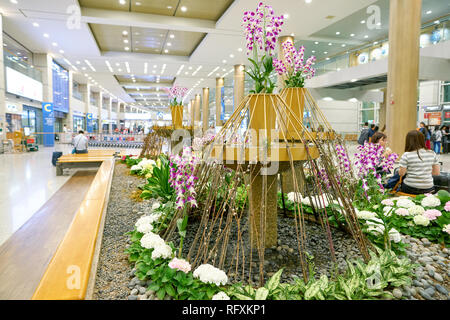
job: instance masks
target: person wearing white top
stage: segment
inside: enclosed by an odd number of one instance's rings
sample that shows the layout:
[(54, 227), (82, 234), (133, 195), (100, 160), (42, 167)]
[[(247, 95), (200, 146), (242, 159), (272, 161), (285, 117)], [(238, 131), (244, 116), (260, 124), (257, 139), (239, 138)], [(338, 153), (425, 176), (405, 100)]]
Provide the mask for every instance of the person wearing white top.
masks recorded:
[(88, 153), (87, 146), (88, 148), (88, 141), (87, 137), (84, 136), (84, 132), (83, 130), (79, 130), (78, 134), (74, 139), (73, 143), (76, 155), (77, 154)]

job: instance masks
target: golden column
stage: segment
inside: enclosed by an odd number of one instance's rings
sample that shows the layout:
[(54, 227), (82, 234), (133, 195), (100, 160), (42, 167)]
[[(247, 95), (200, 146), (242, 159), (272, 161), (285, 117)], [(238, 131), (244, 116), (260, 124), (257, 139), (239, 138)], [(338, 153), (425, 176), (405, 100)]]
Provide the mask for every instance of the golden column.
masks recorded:
[(245, 66), (241, 65), (235, 65), (234, 68), (234, 109), (236, 109), (244, 98), (245, 82)]
[(419, 41), (421, 26), (421, 0), (390, 0), (389, 42), (388, 81), (387, 89), (386, 122), (387, 131), (391, 149), (395, 152), (400, 154), (404, 153), (405, 139), (407, 132), (416, 128), (417, 114), (418, 81), (419, 65)]
[(195, 121), (194, 114), (195, 113), (194, 102), (196, 100), (192, 99), (191, 99), (190, 103), (190, 107), (189, 107), (191, 119), (190, 125), (192, 128), (193, 130), (194, 126), (194, 119)]
[(200, 94), (196, 94), (195, 96), (194, 107), (194, 125), (196, 128), (200, 128), (201, 127), (200, 122), (201, 124), (201, 99)]
[(223, 125), (223, 121), (221, 119), (221, 112), (222, 108), (221, 104), (222, 96), (221, 98), (222, 87), (224, 87), (224, 78), (219, 78), (221, 77), (217, 78), (216, 79), (216, 85), (215, 98), (216, 118), (216, 126), (221, 126)]
[(203, 88), (202, 103), (203, 131), (205, 132), (208, 130), (209, 126), (209, 88)]

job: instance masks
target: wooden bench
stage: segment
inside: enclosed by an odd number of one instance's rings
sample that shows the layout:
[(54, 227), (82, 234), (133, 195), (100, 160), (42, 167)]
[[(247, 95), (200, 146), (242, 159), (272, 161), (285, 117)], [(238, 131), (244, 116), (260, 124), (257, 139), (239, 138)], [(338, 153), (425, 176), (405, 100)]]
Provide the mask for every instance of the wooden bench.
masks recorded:
[[(82, 300), (86, 298), (87, 289), (89, 284), (92, 285), (95, 280), (95, 271), (96, 261), (93, 268), (94, 252), (98, 251), (101, 244), (101, 232), (99, 235), (99, 228), (102, 224), (104, 215), (106, 211), (110, 188), (114, 167), (114, 159), (108, 159), (103, 161), (86, 195), (73, 219), (71, 224), (48, 266), (39, 284), (36, 289), (32, 298), (34, 300)], [(90, 277), (94, 275), (94, 280)]]
[(88, 153), (82, 154), (70, 154), (61, 156), (58, 160), (56, 164), (56, 175), (59, 176), (63, 175), (63, 170), (71, 168), (84, 168), (99, 167), (104, 160), (113, 159), (117, 154), (116, 150), (110, 149), (105, 150), (89, 150)]

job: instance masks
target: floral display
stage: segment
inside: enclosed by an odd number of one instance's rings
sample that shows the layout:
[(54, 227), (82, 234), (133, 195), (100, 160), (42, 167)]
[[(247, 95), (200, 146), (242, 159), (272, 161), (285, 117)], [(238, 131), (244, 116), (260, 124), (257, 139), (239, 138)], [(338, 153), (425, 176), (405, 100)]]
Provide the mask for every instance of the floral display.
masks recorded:
[(168, 245), (164, 243), (164, 244), (157, 245), (154, 249), (151, 256), (154, 260), (159, 258), (168, 259), (172, 257), (173, 253), (173, 252), (172, 248)]
[(297, 51), (292, 42), (291, 41), (287, 41), (282, 44), (283, 53), (284, 57), (284, 61), (280, 59), (273, 59), (273, 64), (275, 69), (278, 74), (284, 78), (286, 87), (294, 87), (299, 88), (304, 87), (304, 83), (305, 79), (311, 79), (315, 74), (315, 70), (312, 66), (317, 59), (313, 56), (304, 61), (304, 57), (305, 47), (301, 46)]
[(163, 239), (158, 235), (151, 232), (147, 232), (149, 233), (144, 234), (140, 241), (141, 246), (147, 249), (154, 249), (164, 244), (165, 244)]
[(187, 261), (183, 259), (174, 258), (169, 262), (168, 266), (173, 269), (174, 269), (187, 273), (190, 271), (191, 271), (191, 264)]
[(205, 283), (212, 283), (217, 285), (218, 286), (227, 284), (228, 280), (228, 278), (224, 271), (221, 270), (209, 264), (203, 264), (198, 267), (195, 270), (193, 274), (196, 279), (197, 277), (201, 281)]
[(169, 101), (170, 106), (178, 106), (176, 105), (182, 106), (182, 102), (188, 90), (188, 88), (177, 86), (175, 86), (171, 88), (165, 88), (164, 90), (168, 93), (170, 102)]
[(250, 93), (272, 93), (275, 87), (275, 83), (270, 77), (274, 69), (272, 56), (276, 46), (278, 37), (281, 32), (281, 28), (284, 22), (284, 17), (275, 15), (273, 8), (260, 2), (255, 11), (248, 11), (244, 12), (242, 25), (245, 33), (246, 39), (247, 55), (253, 57), (249, 59), (252, 65), (249, 71), (245, 71), (255, 82), (255, 89)]
[(171, 163), (173, 164), (170, 170), (170, 177), (169, 181), (176, 193), (176, 205), (178, 209), (183, 208), (187, 202), (193, 207), (198, 206), (195, 198), (196, 194), (195, 187), (194, 189), (195, 181), (199, 179), (194, 175), (195, 167), (199, 160), (192, 152), (191, 147), (185, 147), (181, 156), (177, 155), (171, 157)]

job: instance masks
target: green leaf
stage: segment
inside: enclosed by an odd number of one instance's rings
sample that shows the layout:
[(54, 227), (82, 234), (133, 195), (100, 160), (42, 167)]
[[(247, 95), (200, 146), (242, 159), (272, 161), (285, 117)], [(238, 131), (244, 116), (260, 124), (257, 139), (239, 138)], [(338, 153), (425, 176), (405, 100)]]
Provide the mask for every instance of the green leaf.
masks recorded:
[(254, 300), (250, 297), (239, 293), (234, 293), (233, 296), (234, 296), (240, 300)]
[(269, 290), (267, 288), (263, 287), (257, 289), (255, 295), (255, 299), (253, 300), (266, 300), (266, 299), (269, 294)]
[(265, 286), (269, 291), (269, 292), (275, 290), (278, 286), (280, 282), (281, 277), (283, 270), (283, 268), (282, 268), (273, 275), (267, 282)]
[(166, 294), (166, 292), (164, 288), (160, 288), (157, 292), (158, 293), (156, 293), (159, 300), (163, 300)]
[(170, 297), (175, 297), (176, 295), (176, 294), (175, 290), (171, 284), (166, 284), (164, 288), (168, 295), (172, 296)]

